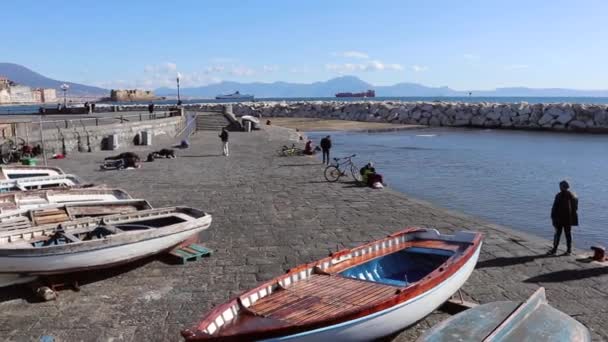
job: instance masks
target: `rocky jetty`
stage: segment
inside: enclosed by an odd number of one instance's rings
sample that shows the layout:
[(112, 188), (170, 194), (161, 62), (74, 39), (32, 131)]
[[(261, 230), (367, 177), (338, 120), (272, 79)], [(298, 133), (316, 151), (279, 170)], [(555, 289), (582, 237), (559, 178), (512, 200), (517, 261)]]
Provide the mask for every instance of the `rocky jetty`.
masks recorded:
[[(563, 131), (596, 132), (608, 132), (608, 104), (581, 104), (559, 103), (529, 104), (525, 102), (507, 104), (501, 103), (427, 102), (375, 102), (371, 101), (351, 102), (330, 101), (326, 102), (317, 102), (303, 101), (301, 102), (265, 102), (232, 104), (232, 110), (237, 116), (248, 115), (267, 117), (300, 117), (349, 120), (371, 122), (386, 122), (404, 124), (413, 124), (433, 126), (527, 129)], [(224, 104), (199, 104), (195, 106), (205, 110), (221, 110)]]

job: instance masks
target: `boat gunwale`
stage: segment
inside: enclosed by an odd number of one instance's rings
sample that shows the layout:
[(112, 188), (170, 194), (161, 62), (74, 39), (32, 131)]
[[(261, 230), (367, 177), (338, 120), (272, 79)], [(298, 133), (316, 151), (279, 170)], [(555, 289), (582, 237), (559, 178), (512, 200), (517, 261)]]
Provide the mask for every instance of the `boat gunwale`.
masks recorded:
[[(58, 167), (46, 166), (36, 166), (16, 165), (8, 165), (4, 166), (0, 166), (0, 180), (14, 180), (9, 178), (5, 170), (15, 169), (16, 170), (40, 170), (42, 171), (47, 170), (51, 170), (56, 172), (60, 175), (64, 175), (66, 173), (62, 169)], [(25, 178), (31, 178), (30, 176)], [(47, 176), (42, 176), (45, 177)]]
[[(408, 227), (408, 228), (362, 245), (332, 253), (328, 257), (289, 269), (286, 273), (261, 284), (252, 289), (246, 291), (211, 310), (199, 322), (195, 328), (182, 330), (181, 334), (188, 341), (204, 340), (209, 341), (229, 341), (252, 340), (282, 337), (343, 323), (367, 316), (400, 304), (427, 292), (447, 280), (472, 258), (481, 246), (483, 234), (476, 231), (471, 242), (453, 241), (437, 239), (449, 243), (469, 244), (460, 254), (456, 252), (444, 262), (423, 278), (416, 282), (403, 287), (394, 286), (396, 291), (394, 296), (345, 311), (330, 318), (323, 318), (302, 323), (296, 324), (281, 325), (229, 335), (221, 335), (221, 325), (211, 334), (205, 332), (211, 324), (216, 324), (217, 318), (222, 318), (224, 313), (237, 307), (233, 319), (242, 314), (252, 314), (248, 309), (253, 303), (246, 307), (242, 304), (249, 297), (265, 289), (271, 289), (271, 294), (281, 287), (281, 282), (303, 271), (313, 274), (318, 271), (318, 266), (335, 259), (394, 239), (416, 233), (435, 232), (440, 236), (455, 236), (448, 234), (440, 234), (436, 230), (416, 227)], [(392, 253), (402, 250), (408, 246), (406, 244), (403, 248), (395, 249)], [(341, 276), (336, 273), (329, 273), (328, 276)], [(381, 284), (387, 287), (392, 285)]]

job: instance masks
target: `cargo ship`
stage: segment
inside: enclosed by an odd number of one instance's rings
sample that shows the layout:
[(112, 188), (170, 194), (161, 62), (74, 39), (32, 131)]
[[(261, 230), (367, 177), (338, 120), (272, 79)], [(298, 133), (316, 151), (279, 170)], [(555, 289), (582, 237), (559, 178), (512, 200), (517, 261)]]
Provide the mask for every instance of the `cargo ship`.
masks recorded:
[(371, 97), (371, 98), (375, 97), (375, 91), (373, 90), (367, 90), (366, 92), (354, 93), (349, 92), (339, 93), (335, 94), (335, 97), (341, 98), (354, 97), (362, 97), (366, 98), (367, 97)]

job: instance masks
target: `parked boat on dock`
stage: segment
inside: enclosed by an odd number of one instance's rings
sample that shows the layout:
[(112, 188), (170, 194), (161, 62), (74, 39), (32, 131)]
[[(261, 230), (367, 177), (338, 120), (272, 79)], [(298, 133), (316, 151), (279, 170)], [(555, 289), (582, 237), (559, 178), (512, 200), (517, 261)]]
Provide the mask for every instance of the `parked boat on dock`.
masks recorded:
[(459, 232), (454, 235), (444, 235), (433, 229), (410, 228), (403, 231), (353, 249), (340, 251), (316, 262), (299, 266), (278, 277), (240, 295), (219, 306), (204, 316), (196, 327), (182, 331), (182, 336), (188, 341), (294, 340), (301, 341), (368, 341), (397, 332), (425, 317), (453, 295), (466, 281), (476, 265), (482, 242), (480, 233)]
[(119, 214), (136, 213), (134, 212), (151, 209), (152, 207), (146, 200), (140, 199), (126, 199), (122, 200), (97, 202), (80, 202), (60, 204), (51, 204), (43, 207), (30, 209), (25, 208), (17, 209), (4, 214), (0, 214), (0, 232), (5, 231), (28, 228), (40, 225), (70, 221), (85, 217), (95, 217)]
[(166, 251), (208, 228), (212, 220), (211, 216), (199, 210), (186, 207), (171, 207), (140, 211), (132, 213), (80, 219), (59, 224), (49, 224), (31, 228), (12, 231), (0, 231), (0, 273), (28, 275), (39, 275), (60, 274), (108, 267), (129, 262)]
[(22, 191), (46, 189), (59, 188), (69, 188), (73, 187), (84, 186), (85, 182), (75, 175), (69, 174), (64, 174), (62, 175), (46, 176), (23, 178), (3, 180), (0, 180), (0, 193), (15, 191)]
[(77, 188), (73, 189), (40, 190), (13, 192), (0, 194), (0, 215), (14, 212), (20, 209), (34, 209), (58, 204), (77, 203), (83, 203), (113, 201), (133, 199), (128, 193), (121, 189), (101, 188)]
[(540, 342), (563, 341), (577, 341), (584, 342), (591, 341), (590, 332), (584, 325), (568, 315), (550, 306), (545, 295), (545, 290), (541, 287), (527, 300), (522, 303), (510, 301), (501, 301), (484, 304), (462, 312), (434, 326), (418, 339), (417, 342), (483, 341), (488, 342), (494, 341), (509, 342), (531, 341)]
[(59, 168), (54, 167), (38, 166), (31, 166), (13, 165), (8, 166), (0, 166), (0, 180), (7, 179), (18, 179), (35, 177), (56, 176), (66, 174)]

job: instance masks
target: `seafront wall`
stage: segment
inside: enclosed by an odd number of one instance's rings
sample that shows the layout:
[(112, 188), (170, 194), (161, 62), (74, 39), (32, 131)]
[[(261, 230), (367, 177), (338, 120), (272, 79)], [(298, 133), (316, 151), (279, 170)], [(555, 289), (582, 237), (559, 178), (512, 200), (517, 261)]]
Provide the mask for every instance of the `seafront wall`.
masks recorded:
[[(541, 104), (515, 103), (511, 104), (495, 103), (431, 102), (310, 102), (265, 102), (232, 104), (232, 110), (237, 116), (248, 115), (267, 117), (302, 117), (377, 122), (438, 126), (550, 130), (557, 131), (608, 132), (608, 105), (600, 104), (571, 104), (567, 103)], [(204, 110), (221, 110), (223, 104), (199, 104), (195, 106)]]
[[(131, 146), (141, 143), (141, 132), (146, 131), (150, 133), (153, 143), (158, 138), (172, 139), (183, 129), (185, 122), (185, 118), (181, 116), (138, 122), (118, 123), (85, 128), (49, 129), (43, 130), (44, 142), (46, 152), (48, 156), (57, 153), (64, 153), (97, 151), (109, 148), (109, 137), (114, 134), (119, 148)], [(40, 137), (38, 132), (32, 132), (30, 139), (31, 143), (36, 144), (40, 144)]]

